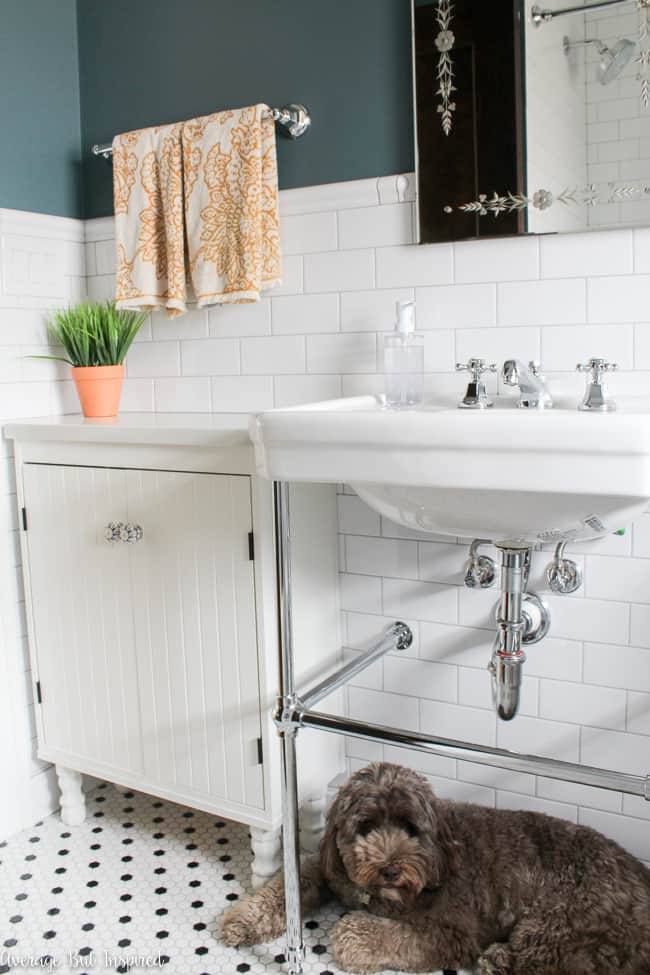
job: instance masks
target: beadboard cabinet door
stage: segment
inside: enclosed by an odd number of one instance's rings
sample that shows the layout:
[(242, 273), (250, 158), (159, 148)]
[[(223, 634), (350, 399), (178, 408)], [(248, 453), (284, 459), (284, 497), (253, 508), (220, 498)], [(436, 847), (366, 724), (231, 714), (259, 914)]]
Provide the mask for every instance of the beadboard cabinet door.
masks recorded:
[(145, 777), (191, 797), (214, 797), (258, 808), (264, 808), (263, 778), (258, 746), (261, 731), (254, 574), (248, 543), (253, 524), (250, 477), (132, 470), (127, 472), (128, 518), (142, 526), (144, 539), (130, 548), (140, 692)]
[(103, 536), (107, 523), (119, 519), (126, 501), (126, 471), (26, 463), (24, 477), (31, 612), (41, 694), (42, 745), (48, 750), (79, 757), (80, 762), (98, 762), (107, 768), (142, 774), (143, 762), (139, 712), (138, 681), (128, 545), (109, 545)]
[[(33, 626), (42, 696), (43, 750), (46, 758), (74, 754), (92, 770), (100, 762), (102, 769), (137, 773), (142, 782), (188, 802), (194, 799), (219, 800), (264, 809), (263, 773), (258, 746), (261, 729), (254, 572), (248, 544), (252, 525), (251, 481), (248, 476), (27, 464), (23, 465)], [(108, 523), (133, 521), (143, 529), (138, 542), (107, 542), (104, 533)]]

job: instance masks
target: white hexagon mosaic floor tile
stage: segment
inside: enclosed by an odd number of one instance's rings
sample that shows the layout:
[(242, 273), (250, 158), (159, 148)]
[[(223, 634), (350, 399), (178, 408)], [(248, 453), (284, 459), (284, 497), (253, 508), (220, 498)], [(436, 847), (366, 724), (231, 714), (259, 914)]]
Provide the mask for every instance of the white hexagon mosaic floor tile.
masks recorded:
[[(249, 949), (232, 949), (219, 944), (215, 920), (232, 903), (249, 891), (251, 854), (247, 827), (155, 798), (102, 784), (87, 796), (88, 817), (82, 826), (65, 828), (57, 814), (0, 845), (0, 973), (25, 971), (83, 975), (107, 972), (163, 972), (167, 975), (265, 975), (286, 970), (283, 940)], [(332, 904), (305, 921), (306, 956), (304, 975), (339, 975), (329, 953), (329, 931), (344, 910)]]

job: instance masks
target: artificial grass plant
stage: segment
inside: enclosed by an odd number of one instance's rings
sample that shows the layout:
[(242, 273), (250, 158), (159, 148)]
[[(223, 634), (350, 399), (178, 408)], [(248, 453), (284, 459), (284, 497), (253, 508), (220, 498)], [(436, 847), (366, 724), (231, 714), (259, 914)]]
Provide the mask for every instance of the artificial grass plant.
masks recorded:
[(63, 347), (64, 355), (35, 356), (42, 358), (64, 361), (75, 367), (113, 366), (122, 364), (128, 350), (147, 317), (146, 313), (117, 309), (113, 300), (102, 303), (84, 302), (70, 308), (57, 310), (48, 324), (49, 332), (56, 343)]

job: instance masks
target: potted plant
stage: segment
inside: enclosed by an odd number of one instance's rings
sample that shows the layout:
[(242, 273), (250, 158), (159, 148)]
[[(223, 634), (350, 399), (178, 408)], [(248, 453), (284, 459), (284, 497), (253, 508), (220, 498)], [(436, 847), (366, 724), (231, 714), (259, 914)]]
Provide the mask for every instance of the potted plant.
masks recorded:
[(39, 357), (68, 362), (72, 367), (71, 372), (85, 417), (111, 417), (117, 415), (124, 372), (124, 358), (134, 339), (147, 317), (145, 313), (117, 309), (113, 301), (102, 303), (85, 302), (70, 308), (57, 311), (48, 326), (51, 335), (55, 342), (62, 347), (65, 354)]

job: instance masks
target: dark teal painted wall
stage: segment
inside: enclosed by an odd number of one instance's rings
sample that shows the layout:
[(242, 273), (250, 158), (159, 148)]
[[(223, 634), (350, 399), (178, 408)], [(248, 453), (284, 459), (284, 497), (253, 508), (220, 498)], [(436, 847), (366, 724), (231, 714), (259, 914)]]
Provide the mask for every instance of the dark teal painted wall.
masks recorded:
[(68, 216), (81, 216), (80, 171), (81, 150), (76, 0), (0, 0), (0, 207), (33, 211)]
[(87, 155), (92, 142), (109, 142), (115, 133), (262, 101), (278, 106), (291, 101), (305, 102), (313, 113), (313, 129), (301, 142), (278, 139), (280, 186), (285, 188), (404, 172), (413, 169), (413, 146), (410, 39), (410, 0), (149, 0), (78, 0), (82, 137), (84, 153), (85, 216), (92, 217), (112, 213), (110, 165)]

